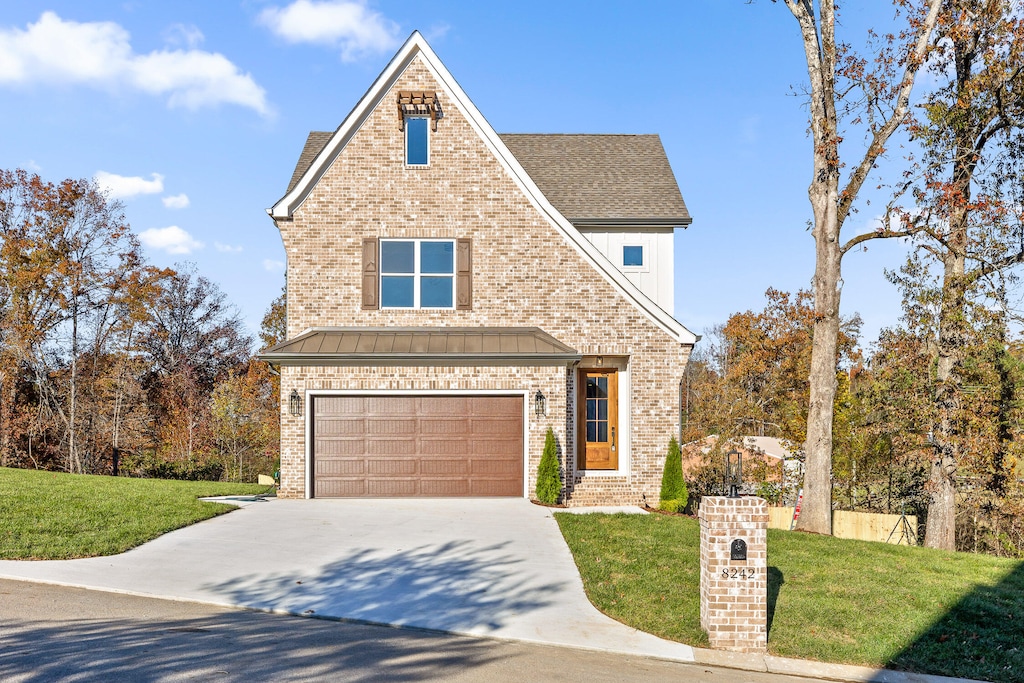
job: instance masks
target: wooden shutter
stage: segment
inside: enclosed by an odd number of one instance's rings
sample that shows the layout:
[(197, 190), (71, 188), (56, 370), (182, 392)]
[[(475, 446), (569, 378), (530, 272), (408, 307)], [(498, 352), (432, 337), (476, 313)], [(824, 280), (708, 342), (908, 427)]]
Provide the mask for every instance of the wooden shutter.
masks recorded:
[(362, 310), (375, 310), (379, 308), (379, 291), (378, 238), (364, 238), (362, 245)]
[(456, 255), (456, 310), (472, 310), (472, 259), (471, 238), (458, 238), (457, 242)]

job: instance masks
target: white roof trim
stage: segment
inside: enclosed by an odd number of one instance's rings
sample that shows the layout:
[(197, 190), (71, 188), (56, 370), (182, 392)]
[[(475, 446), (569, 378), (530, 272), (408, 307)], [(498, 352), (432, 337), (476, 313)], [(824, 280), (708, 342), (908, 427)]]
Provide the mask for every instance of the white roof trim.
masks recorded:
[(293, 189), (267, 211), (274, 220), (290, 220), (292, 215), (396, 80), (417, 56), (421, 56), (426, 66), (455, 105), (459, 107), (471, 126), (484, 141), (524, 194), (577, 252), (584, 256), (609, 283), (630, 300), (654, 322), (683, 344), (694, 344), (699, 338), (635, 286), (550, 203), (459, 85), (418, 31), (414, 31), (339, 127), (325, 147), (318, 154)]

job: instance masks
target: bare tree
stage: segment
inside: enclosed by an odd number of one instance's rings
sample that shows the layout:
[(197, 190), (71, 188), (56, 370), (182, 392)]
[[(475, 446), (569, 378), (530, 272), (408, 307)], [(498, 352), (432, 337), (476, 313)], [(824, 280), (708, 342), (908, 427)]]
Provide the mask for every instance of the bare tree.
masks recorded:
[[(877, 42), (872, 60), (858, 57), (847, 44), (836, 42), (837, 3), (808, 0), (783, 0), (799, 24), (809, 77), (810, 130), (813, 141), (813, 171), (808, 193), (813, 215), (812, 235), (815, 241), (815, 268), (813, 283), (815, 313), (810, 374), (810, 400), (807, 426), (805, 492), (798, 529), (831, 534), (833, 417), (836, 382), (837, 347), (840, 328), (841, 265), (843, 256), (867, 239), (893, 236), (887, 229), (855, 237), (843, 244), (840, 233), (868, 176), (884, 152), (889, 138), (906, 122), (913, 84), (928, 51), (930, 37), (937, 21), (941, 0), (894, 0), (894, 6), (906, 14), (907, 28)], [(844, 180), (842, 160), (844, 125), (866, 127), (866, 149), (859, 151)]]

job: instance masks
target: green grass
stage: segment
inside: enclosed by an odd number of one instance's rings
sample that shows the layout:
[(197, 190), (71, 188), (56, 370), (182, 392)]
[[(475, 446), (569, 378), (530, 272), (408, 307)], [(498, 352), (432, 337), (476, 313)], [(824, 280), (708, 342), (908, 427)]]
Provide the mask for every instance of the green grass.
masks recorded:
[[(784, 531), (769, 530), (769, 652), (777, 655), (996, 681), (1024, 682), (1024, 563), (993, 557), (849, 540)], [(707, 639), (699, 624), (699, 526), (692, 518), (657, 515), (576, 515), (557, 513), (557, 519), (580, 570), (588, 596), (601, 611), (635, 628), (696, 646), (707, 646)]]
[(139, 545), (169, 531), (230, 511), (233, 506), (196, 500), (201, 496), (259, 493), (267, 488), (248, 484), (122, 478), (103, 476), (75, 475), (41, 471), (0, 468), (0, 559), (66, 559), (116, 554)]

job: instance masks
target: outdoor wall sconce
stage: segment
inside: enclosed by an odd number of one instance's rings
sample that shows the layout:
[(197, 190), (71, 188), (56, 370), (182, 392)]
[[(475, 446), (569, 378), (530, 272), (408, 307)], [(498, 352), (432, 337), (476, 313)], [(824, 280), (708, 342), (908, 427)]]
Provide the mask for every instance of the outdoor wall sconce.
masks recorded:
[(546, 398), (540, 390), (539, 388), (534, 396), (534, 402), (535, 416), (538, 418), (546, 416), (547, 412)]
[(302, 399), (296, 389), (293, 389), (288, 400), (289, 410), (290, 416), (298, 417), (302, 415)]
[(742, 483), (742, 454), (734, 448), (727, 452), (725, 457), (726, 459), (725, 480), (729, 487), (729, 498), (739, 498), (739, 488)]

